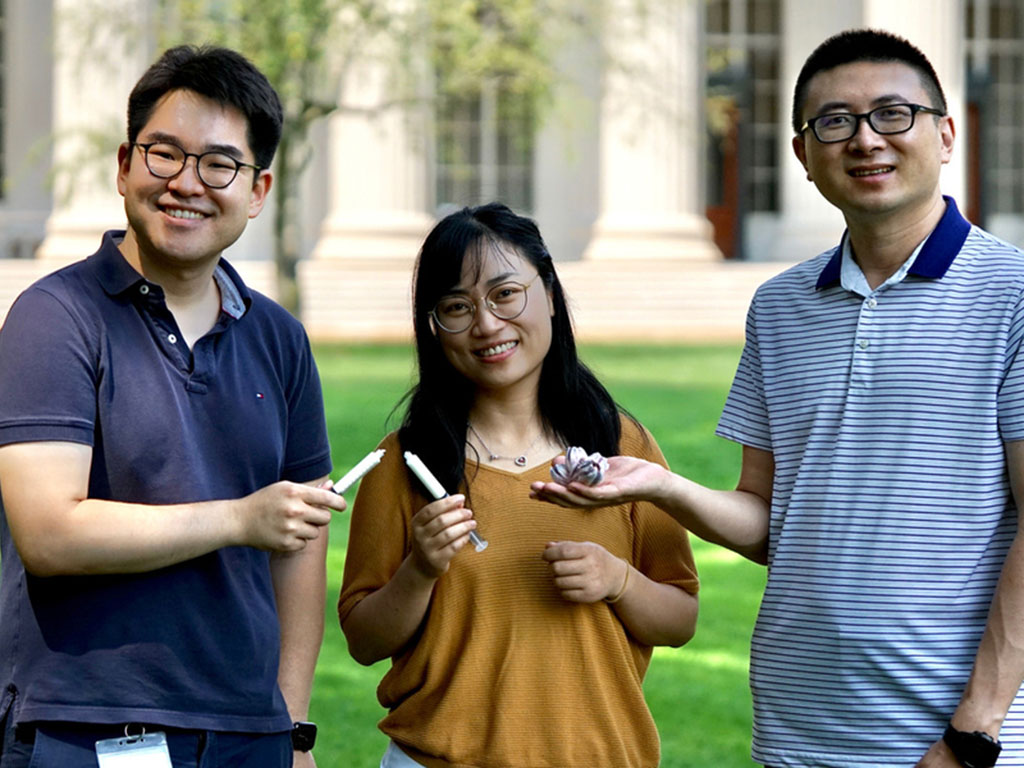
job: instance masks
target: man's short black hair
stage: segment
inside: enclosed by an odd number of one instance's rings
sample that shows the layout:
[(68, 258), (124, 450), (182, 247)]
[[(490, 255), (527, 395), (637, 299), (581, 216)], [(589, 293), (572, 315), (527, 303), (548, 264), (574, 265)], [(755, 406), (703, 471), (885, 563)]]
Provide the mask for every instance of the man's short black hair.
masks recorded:
[(885, 31), (872, 29), (858, 29), (843, 32), (827, 39), (806, 60), (800, 73), (794, 90), (792, 114), (793, 131), (798, 134), (804, 122), (802, 115), (806, 100), (809, 81), (817, 74), (844, 64), (863, 61), (876, 62), (899, 62), (909, 66), (918, 72), (923, 86), (933, 103), (927, 105), (946, 113), (947, 106), (944, 94), (934, 69), (925, 55), (906, 39)]
[(258, 166), (268, 168), (272, 161), (282, 132), (283, 112), (279, 97), (265, 76), (247, 59), (235, 51), (223, 47), (182, 45), (168, 49), (144, 74), (135, 86), (128, 100), (128, 142), (134, 142), (162, 97), (170, 91), (181, 89), (191, 90), (222, 105), (235, 107), (246, 117), (248, 125), (247, 139)]

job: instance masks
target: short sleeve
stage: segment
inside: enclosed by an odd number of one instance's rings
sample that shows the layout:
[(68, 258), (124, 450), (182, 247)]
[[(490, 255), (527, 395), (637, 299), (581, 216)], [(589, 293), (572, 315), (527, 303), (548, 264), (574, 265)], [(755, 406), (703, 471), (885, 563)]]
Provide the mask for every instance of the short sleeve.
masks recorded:
[(0, 445), (36, 441), (65, 441), (93, 445), (98, 380), (101, 375), (98, 332), (56, 297), (42, 287), (34, 286), (23, 293), (12, 306), (0, 332)]
[(1015, 441), (1024, 440), (1024, 351), (1021, 346), (1024, 339), (1024, 291), (1017, 295), (1013, 308), (1008, 329), (1006, 355), (1004, 365), (1004, 376), (998, 394), (997, 404), (1000, 435), (1004, 441)]
[(412, 507), (418, 495), (414, 493), (408, 478), (397, 433), (391, 433), (378, 446), (386, 451), (381, 463), (362, 478), (351, 513), (349, 538), (342, 585), (338, 605), (339, 619), (343, 624), (349, 614), (362, 599), (388, 583), (410, 550), (410, 520), (415, 511)]
[(318, 372), (306, 334), (300, 327), (297, 331), (300, 337), (296, 345), (301, 351), (296, 362), (289, 393), (289, 416), (285, 458), (283, 468), (283, 479), (299, 482), (306, 482), (322, 477), (331, 471), (330, 448), (325, 416), (322, 389)]
[(748, 311), (746, 326), (746, 341), (729, 394), (716, 430), (716, 435), (741, 444), (767, 451), (772, 451), (772, 443), (769, 418), (766, 403), (757, 325), (756, 294)]
[[(693, 594), (697, 593), (699, 585), (698, 577), (687, 530), (668, 514), (650, 502), (635, 502), (632, 506), (631, 513), (634, 531), (633, 565), (651, 580), (675, 586)], [(652, 435), (646, 429), (624, 420), (620, 452), (625, 455), (631, 455), (668, 467), (666, 460)]]

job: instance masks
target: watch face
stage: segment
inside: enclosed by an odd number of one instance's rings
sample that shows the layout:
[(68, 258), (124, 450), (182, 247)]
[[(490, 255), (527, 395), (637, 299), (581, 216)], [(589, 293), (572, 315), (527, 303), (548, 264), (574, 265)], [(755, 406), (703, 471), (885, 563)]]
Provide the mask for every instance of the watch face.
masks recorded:
[(295, 722), (291, 734), (292, 745), (294, 750), (302, 752), (307, 752), (311, 750), (315, 743), (317, 731), (317, 726), (311, 722)]

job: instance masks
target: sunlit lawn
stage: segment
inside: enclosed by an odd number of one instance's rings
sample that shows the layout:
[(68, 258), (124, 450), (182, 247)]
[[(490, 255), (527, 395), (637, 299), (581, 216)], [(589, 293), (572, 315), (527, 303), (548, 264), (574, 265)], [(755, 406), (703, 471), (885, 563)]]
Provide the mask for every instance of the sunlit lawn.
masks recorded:
[[(700, 618), (696, 639), (681, 649), (657, 649), (645, 682), (646, 695), (661, 734), (664, 768), (749, 766), (750, 696), (746, 681), (750, 633), (764, 581), (764, 570), (716, 546), (694, 541), (702, 584)], [(581, 354), (622, 404), (652, 431), (674, 470), (714, 488), (733, 487), (739, 468), (739, 447), (712, 436), (739, 354), (739, 346), (590, 346)], [(328, 626), (317, 674), (311, 716), (321, 727), (316, 754), (320, 768), (376, 767), (387, 741), (375, 727), (383, 712), (375, 698), (375, 687), (387, 668), (386, 661), (366, 669), (349, 658), (343, 636), (337, 626), (334, 604), (341, 581), (349, 518), (342, 514), (334, 522), (329, 558)], [(324, 388), (337, 477), (372, 448), (397, 421), (388, 414), (412, 381), (413, 363), (410, 348), (403, 346), (322, 346), (315, 349)]]

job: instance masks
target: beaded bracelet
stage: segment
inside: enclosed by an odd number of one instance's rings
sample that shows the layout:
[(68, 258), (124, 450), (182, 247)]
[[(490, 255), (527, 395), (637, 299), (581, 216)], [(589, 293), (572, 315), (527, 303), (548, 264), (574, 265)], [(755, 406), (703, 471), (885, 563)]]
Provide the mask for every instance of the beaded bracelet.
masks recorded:
[(628, 563), (623, 558), (619, 558), (626, 566), (626, 574), (621, 589), (613, 596), (604, 598), (605, 602), (612, 604), (617, 602), (622, 598), (626, 591), (628, 586), (631, 568)]

